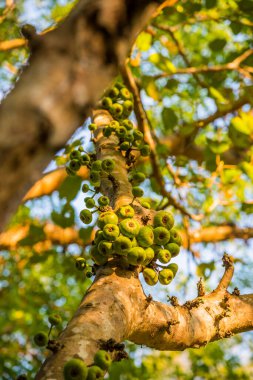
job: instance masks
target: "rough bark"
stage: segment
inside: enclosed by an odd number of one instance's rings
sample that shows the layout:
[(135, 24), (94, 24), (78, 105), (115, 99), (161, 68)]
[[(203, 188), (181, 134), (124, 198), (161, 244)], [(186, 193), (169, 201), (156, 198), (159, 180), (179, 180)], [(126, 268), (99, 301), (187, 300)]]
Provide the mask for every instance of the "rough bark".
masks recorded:
[(199, 347), (212, 341), (231, 336), (233, 334), (253, 329), (253, 294), (241, 296), (230, 294), (225, 290), (231, 278), (231, 270), (225, 280), (223, 275), (224, 288), (218, 288), (210, 294), (200, 297), (181, 306), (170, 306), (151, 300), (145, 296), (136, 272), (123, 270), (115, 267), (111, 264), (99, 271), (96, 279), (82, 301), (78, 310), (60, 337), (59, 341), (64, 347), (57, 353), (50, 356), (46, 361), (36, 377), (36, 380), (62, 380), (62, 369), (65, 362), (74, 356), (83, 359), (88, 365), (92, 363), (93, 357), (100, 346), (100, 340), (114, 339), (118, 342), (128, 339), (138, 344), (143, 344), (161, 350), (176, 350), (180, 351), (192, 347)]
[(39, 177), (43, 169), (52, 158), (54, 152), (61, 147), (87, 116), (91, 106), (95, 103), (104, 89), (117, 74), (119, 65), (124, 61), (134, 39), (158, 5), (159, 0), (137, 1), (112, 0), (108, 3), (97, 0), (80, 0), (77, 5), (63, 23), (56, 29), (42, 36), (31, 34), (29, 44), (32, 53), (28, 65), (24, 69), (20, 79), (13, 90), (2, 103), (0, 110), (0, 158), (1, 162), (0, 173), (1, 182), (0, 187), (0, 228), (2, 229), (26, 192)]

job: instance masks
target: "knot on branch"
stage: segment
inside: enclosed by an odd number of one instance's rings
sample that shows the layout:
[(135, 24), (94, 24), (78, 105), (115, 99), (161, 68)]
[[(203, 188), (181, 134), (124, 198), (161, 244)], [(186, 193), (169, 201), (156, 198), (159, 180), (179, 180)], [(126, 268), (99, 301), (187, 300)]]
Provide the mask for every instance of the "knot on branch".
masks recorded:
[(146, 302), (145, 309), (150, 305), (150, 303), (153, 299), (153, 297), (149, 294), (146, 298)]
[(196, 299), (191, 301), (184, 302), (186, 303), (182, 306), (188, 309), (189, 310), (193, 309), (191, 308), (196, 308), (200, 306), (200, 304), (203, 304), (204, 303), (203, 299), (199, 298)]
[(114, 361), (120, 361), (124, 359), (128, 359), (128, 355), (126, 351), (125, 350), (125, 344), (123, 343), (117, 342), (112, 338), (110, 338), (110, 339), (106, 341), (104, 340), (99, 340), (100, 348), (100, 349), (113, 353), (113, 357)]
[(49, 341), (48, 339), (48, 343), (46, 347), (46, 348), (54, 353), (58, 352), (60, 350), (65, 346), (56, 340), (52, 339), (50, 339)]
[(201, 276), (197, 284), (198, 297), (201, 297), (205, 295), (205, 286), (202, 278)]
[(228, 253), (224, 253), (222, 260), (223, 264), (223, 265), (225, 268), (226, 269), (227, 269), (233, 266), (233, 262), (232, 257), (227, 254)]
[(151, 219), (152, 218), (148, 215), (143, 216), (141, 217), (141, 221), (143, 225), (147, 225), (148, 223)]
[(240, 296), (240, 290), (236, 287), (235, 287), (232, 293), (232, 295), (239, 296)]
[(168, 296), (168, 300), (171, 304), (171, 305), (175, 307), (180, 306), (178, 300), (179, 299), (175, 296), (170, 296), (172, 297)]
[(175, 320), (172, 320), (167, 322), (167, 327), (165, 329), (168, 334), (171, 334), (172, 330), (171, 327), (175, 325), (179, 324), (179, 321)]
[(233, 258), (226, 253), (225, 252), (222, 259), (223, 263), (224, 268), (225, 266), (225, 271), (223, 276), (219, 284), (216, 289), (216, 291), (222, 291), (226, 290), (230, 283), (233, 276), (234, 270)]

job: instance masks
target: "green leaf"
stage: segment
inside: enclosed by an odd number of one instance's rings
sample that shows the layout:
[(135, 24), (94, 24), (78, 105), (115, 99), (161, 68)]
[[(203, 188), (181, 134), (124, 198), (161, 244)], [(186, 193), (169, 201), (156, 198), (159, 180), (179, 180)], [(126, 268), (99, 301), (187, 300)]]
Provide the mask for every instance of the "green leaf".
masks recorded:
[(84, 243), (88, 242), (91, 236), (92, 230), (93, 232), (93, 227), (88, 227), (86, 228), (80, 228), (79, 230), (79, 234), (80, 240), (81, 238), (84, 242)]
[(217, 3), (217, 0), (205, 0), (205, 6), (208, 10), (209, 9), (216, 7)]
[(162, 119), (165, 131), (169, 131), (173, 130), (173, 129), (178, 123), (178, 118), (175, 112), (172, 108), (164, 108), (162, 112)]
[(152, 35), (150, 33), (142, 32), (142, 34), (141, 32), (137, 38), (136, 43), (137, 48), (141, 51), (145, 51), (149, 50), (150, 47), (152, 42)]
[(253, 214), (253, 203), (242, 203), (242, 208), (241, 206), (242, 211), (246, 213), (247, 214)]
[(209, 43), (209, 47), (212, 51), (217, 52), (223, 49), (225, 46), (227, 42), (225, 39), (221, 38), (217, 38), (213, 40)]
[(224, 98), (222, 94), (218, 90), (213, 87), (209, 87), (209, 91), (211, 96), (216, 99), (217, 102), (223, 104), (227, 104), (228, 102), (228, 100)]
[(206, 141), (207, 139), (208, 146), (211, 151), (216, 154), (221, 154), (228, 150), (230, 146), (230, 142), (228, 140), (226, 141), (220, 141), (217, 139), (213, 139), (207, 138)]
[(240, 167), (242, 170), (251, 180), (253, 183), (253, 166), (252, 164), (247, 162), (244, 162), (240, 164)]
[(45, 235), (43, 226), (38, 226), (34, 224), (31, 224), (29, 228), (29, 231), (27, 236), (19, 241), (18, 244), (21, 246), (31, 246), (37, 243), (38, 242), (42, 241), (45, 239)]
[(51, 214), (52, 221), (63, 228), (65, 228), (73, 226), (75, 222), (75, 213), (74, 209), (70, 204), (65, 204), (60, 214), (59, 212), (53, 211)]
[(59, 196), (62, 200), (62, 198), (66, 198), (69, 201), (73, 200), (76, 196), (77, 195), (81, 185), (82, 179), (78, 176), (74, 176), (72, 177), (67, 177), (63, 182), (59, 188)]
[(212, 273), (215, 268), (215, 263), (216, 262), (212, 261), (209, 263), (202, 263), (197, 266), (196, 270), (196, 274), (200, 277), (204, 277), (205, 280), (209, 278), (211, 278), (210, 277)]
[(156, 101), (158, 101), (160, 98), (160, 94), (156, 85), (154, 81), (152, 80), (150, 80), (147, 84), (145, 89), (146, 89), (147, 94)]

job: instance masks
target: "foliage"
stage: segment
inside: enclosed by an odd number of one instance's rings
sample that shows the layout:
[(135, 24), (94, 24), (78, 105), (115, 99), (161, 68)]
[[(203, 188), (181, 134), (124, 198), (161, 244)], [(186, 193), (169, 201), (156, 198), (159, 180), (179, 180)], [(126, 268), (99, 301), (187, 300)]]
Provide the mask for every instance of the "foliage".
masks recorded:
[[(253, 171), (252, 160), (253, 122), (251, 109), (253, 88), (252, 80), (253, 58), (251, 47), (253, 1), (220, 0), (190, 1), (179, 0), (173, 8), (165, 8), (137, 38), (129, 60), (130, 73), (138, 84), (152, 138), (156, 145), (156, 160), (165, 184), (159, 182), (150, 159), (137, 164), (138, 171), (144, 173), (147, 178), (143, 184), (145, 199), (155, 209), (165, 209), (173, 212), (178, 226), (189, 234), (191, 230), (216, 226), (252, 227)], [(27, 373), (32, 377), (40, 365), (44, 355), (35, 346), (32, 338), (38, 330), (48, 328), (47, 316), (53, 312), (59, 313), (63, 320), (63, 328), (73, 314), (83, 294), (91, 282), (82, 272), (75, 269), (76, 258), (81, 256), (91, 265), (90, 256), (82, 247), (92, 240), (92, 225), (84, 229), (77, 217), (83, 207), (83, 196), (79, 196), (83, 178), (76, 176), (67, 178), (58, 190), (46, 199), (39, 199), (22, 206), (14, 217), (8, 228), (29, 225), (28, 234), (20, 240), (17, 246), (2, 249), (1, 262), (1, 309), (2, 353), (0, 361), (0, 374), (3, 379), (14, 379), (18, 374)], [(186, 353), (159, 353), (148, 350), (139, 362), (140, 348), (128, 344), (131, 360), (113, 364), (110, 370), (109, 379), (218, 379), (252, 379), (252, 366), (250, 359), (250, 348), (244, 346), (239, 338), (220, 343), (213, 343), (199, 350), (190, 350)], [(193, 296), (191, 284), (200, 276), (209, 279), (208, 286), (212, 287), (217, 275), (219, 257), (223, 250), (231, 252), (239, 262), (240, 278), (236, 280), (241, 289), (250, 286), (249, 282), (252, 259), (248, 253), (252, 249), (251, 244), (229, 240), (219, 246), (208, 242), (196, 244), (189, 242), (178, 262), (181, 270), (172, 288), (179, 297)], [(48, 28), (56, 26), (68, 13), (75, 2), (48, 0), (29, 9), (28, 0), (23, 0), (10, 9), (1, 4), (0, 15), (1, 41), (21, 39), (20, 28), (22, 24), (28, 22), (36, 24), (39, 32), (46, 32)], [(28, 48), (24, 45), (18, 48), (0, 51), (0, 75), (2, 96), (6, 94), (14, 84), (28, 58)], [(45, 240), (45, 226), (47, 222), (65, 228), (76, 227), (83, 244), (77, 241), (69, 245)], [(82, 143), (87, 150), (91, 148), (90, 134), (85, 125), (55, 158), (55, 167), (68, 163), (71, 152)], [(168, 292), (158, 287), (154, 294), (164, 300)], [(172, 204), (168, 194), (178, 201), (184, 210), (179, 209)], [(240, 350), (247, 352), (249, 359), (244, 362)], [(204, 215), (200, 222), (196, 220), (195, 215)]]

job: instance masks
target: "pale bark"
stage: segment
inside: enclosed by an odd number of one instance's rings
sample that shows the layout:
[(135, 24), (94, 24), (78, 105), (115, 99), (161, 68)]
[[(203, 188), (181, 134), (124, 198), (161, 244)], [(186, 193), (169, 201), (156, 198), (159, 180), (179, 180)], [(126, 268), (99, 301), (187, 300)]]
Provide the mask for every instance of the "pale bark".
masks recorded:
[(216, 290), (210, 294), (198, 298), (182, 306), (171, 306), (148, 299), (144, 293), (136, 272), (115, 268), (112, 264), (99, 270), (95, 281), (85, 296), (78, 310), (62, 334), (58, 341), (65, 346), (57, 353), (47, 359), (35, 380), (62, 380), (62, 369), (65, 362), (73, 356), (81, 358), (88, 364), (92, 363), (94, 354), (100, 348), (100, 339), (105, 340), (112, 338), (119, 342), (127, 339), (135, 343), (161, 350), (175, 350), (179, 351), (192, 347), (199, 347), (211, 341), (218, 340), (233, 334), (253, 329), (253, 295), (238, 296), (229, 294), (226, 289)]
[(98, 0), (81, 0), (70, 14), (58, 28), (42, 36), (32, 35), (29, 43), (32, 53), (28, 65), (24, 69), (20, 79), (13, 90), (2, 103), (0, 110), (0, 158), (1, 162), (0, 171), (0, 228), (2, 229), (22, 198), (31, 186), (39, 177), (43, 169), (53, 157), (53, 153), (63, 145), (73, 132), (83, 121), (88, 114), (90, 107), (94, 105), (101, 93), (118, 73), (118, 66), (124, 61), (137, 34), (142, 28), (154, 11), (158, 4), (159, 0), (137, 1), (112, 0), (108, 2), (102, 2)]

